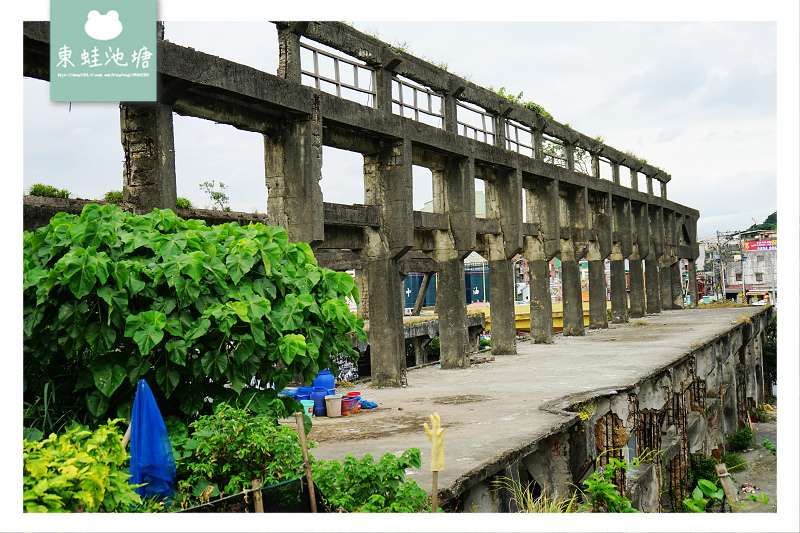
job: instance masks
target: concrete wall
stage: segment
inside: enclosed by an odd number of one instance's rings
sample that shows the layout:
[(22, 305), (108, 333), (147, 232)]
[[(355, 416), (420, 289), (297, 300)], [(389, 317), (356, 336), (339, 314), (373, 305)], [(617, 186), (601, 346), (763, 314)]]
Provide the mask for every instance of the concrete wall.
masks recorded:
[(646, 512), (677, 511), (681, 501), (688, 497), (688, 467), (691, 454), (718, 455), (724, 451), (725, 435), (746, 426), (748, 408), (764, 401), (762, 333), (771, 321), (773, 309), (768, 307), (748, 320), (740, 322), (710, 341), (694, 348), (674, 364), (644, 379), (630, 389), (563, 399), (547, 409), (556, 412), (570, 411), (577, 404), (591, 405), (591, 415), (584, 420), (577, 416), (570, 425), (556, 429), (554, 433), (528, 446), (524, 452), (504, 463), (498, 472), (485, 471), (482, 481), (471, 486), (459, 498), (458, 507), (465, 512), (512, 512), (508, 491), (498, 488), (497, 483), (512, 476), (551, 496), (567, 496), (591, 474), (598, 459), (612, 455), (628, 461), (649, 449), (659, 452), (653, 461), (643, 463), (620, 476), (622, 491), (636, 509)]

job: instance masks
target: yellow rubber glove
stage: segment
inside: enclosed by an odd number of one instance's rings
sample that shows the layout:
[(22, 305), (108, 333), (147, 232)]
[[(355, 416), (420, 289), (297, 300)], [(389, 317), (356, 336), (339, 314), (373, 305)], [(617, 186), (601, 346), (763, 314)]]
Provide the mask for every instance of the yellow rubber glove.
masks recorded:
[(432, 444), (431, 455), (431, 471), (440, 471), (445, 469), (443, 440), (444, 434), (444, 429), (440, 427), (440, 417), (438, 413), (430, 414), (431, 428), (424, 422), (424, 428), (428, 437)]

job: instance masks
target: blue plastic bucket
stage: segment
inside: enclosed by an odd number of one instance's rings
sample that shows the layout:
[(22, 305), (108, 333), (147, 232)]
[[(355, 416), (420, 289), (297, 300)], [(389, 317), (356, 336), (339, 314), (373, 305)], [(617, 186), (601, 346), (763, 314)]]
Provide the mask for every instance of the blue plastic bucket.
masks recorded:
[(318, 375), (312, 383), (313, 387), (323, 387), (327, 389), (329, 395), (335, 394), (335, 378), (328, 369), (318, 371)]
[(326, 416), (327, 412), (325, 400), (325, 396), (328, 395), (327, 389), (324, 387), (313, 387), (310, 396), (310, 400), (313, 400), (314, 404), (314, 414), (317, 416)]
[(310, 400), (310, 394), (312, 390), (312, 387), (301, 387), (296, 390), (296, 397), (297, 401)]

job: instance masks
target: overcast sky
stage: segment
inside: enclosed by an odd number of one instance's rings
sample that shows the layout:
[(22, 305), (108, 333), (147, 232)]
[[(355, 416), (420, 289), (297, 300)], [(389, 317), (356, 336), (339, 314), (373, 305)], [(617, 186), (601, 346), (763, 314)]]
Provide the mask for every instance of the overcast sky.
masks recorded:
[[(667, 198), (700, 211), (699, 237), (713, 236), (716, 230), (737, 230), (762, 221), (777, 208), (778, 158), (778, 70), (777, 24), (773, 21), (705, 22), (357, 22), (352, 25), (391, 44), (404, 44), (410, 53), (447, 65), (449, 70), (485, 87), (502, 88), (543, 105), (557, 120), (593, 137), (600, 135), (611, 147), (631, 152), (671, 174)], [(48, 82), (24, 78), (23, 187), (41, 182), (70, 190), (74, 197), (101, 198), (108, 190), (122, 190), (122, 152), (116, 103), (49, 103)], [(226, 184), (232, 209), (265, 212), (266, 197), (262, 136), (200, 119), (174, 115), (178, 192), (200, 208), (211, 203), (198, 184), (212, 179)], [(276, 30), (269, 22), (230, 23), (166, 21), (166, 39), (275, 74), (278, 58)], [(324, 148), (322, 189), (326, 202), (363, 203), (362, 157), (358, 154)], [(415, 168), (415, 210), (431, 197), (429, 173)]]
[[(375, 11), (376, 3), (303, 1), (283, 3), (197, 0), (159, 0), (159, 17), (167, 21), (166, 36), (172, 41), (274, 73), (277, 67), (276, 32), (270, 23), (182, 23), (178, 21), (308, 20), (345, 20), (391, 44), (405, 44), (409, 52), (437, 63), (481, 86), (503, 87), (543, 106), (558, 120), (592, 137), (601, 135), (609, 146), (634, 153), (671, 174), (667, 197), (700, 211), (699, 237), (713, 236), (717, 230), (741, 230), (780, 208), (782, 236), (780, 283), (783, 293), (797, 295), (798, 119), (798, 9), (796, 0), (726, 1), (672, 0), (657, 12), (640, 1), (609, 1), (458, 3), (410, 1), (392, 4), (393, 12)], [(4, 169), (19, 192), (37, 182), (71, 190), (73, 197), (100, 198), (108, 190), (121, 190), (123, 161), (117, 104), (49, 103), (47, 82), (21, 78), (21, 20), (49, 20), (48, 0), (10, 4), (16, 16), (2, 17), (4, 43), (12, 58), (3, 70), (7, 80), (4, 148), (10, 156)], [(232, 209), (265, 212), (263, 145), (260, 135), (196, 119), (174, 116), (178, 193), (201, 207), (210, 204), (197, 185), (211, 179), (227, 183)], [(323, 193), (329, 202), (358, 203), (364, 200), (360, 158), (326, 149), (323, 155)], [(796, 307), (787, 298), (786, 321), (781, 323), (782, 355), (788, 347), (793, 354), (781, 370), (796, 379)], [(739, 515), (736, 522), (719, 522), (721, 530), (785, 530), (787, 524), (752, 515)], [(446, 525), (436, 523), (437, 531), (497, 527), (492, 521), (465, 522), (454, 518)], [(13, 314), (2, 324), (7, 338), (20, 343), (21, 316)], [(415, 174), (415, 210), (431, 195), (424, 175)], [(39, 521), (19, 526), (21, 530), (71, 529), (63, 521)], [(784, 472), (797, 472), (796, 440), (786, 442), (793, 446), (784, 458)], [(796, 486), (781, 506), (796, 525)], [(790, 421), (797, 421), (796, 392), (781, 408)], [(227, 517), (225, 523), (192, 521), (195, 532), (232, 525)], [(127, 519), (108, 524), (120, 531), (142, 528), (139, 522)], [(20, 380), (12, 380), (9, 401), (18, 406)], [(21, 375), (21, 358), (14, 358), (9, 373)], [(639, 531), (658, 527), (651, 521), (635, 523)], [(21, 203), (9, 207), (21, 226)], [(18, 447), (11, 443), (5, 457), (18, 457)], [(9, 264), (22, 265), (16, 246)], [(489, 22), (418, 22), (457, 19)], [(393, 523), (402, 530), (409, 524), (398, 517)], [(780, 436), (796, 439), (796, 427)], [(12, 266), (9, 279), (20, 279), (18, 270)], [(581, 529), (609, 526), (601, 522)], [(384, 22), (396, 18), (415, 22)], [(353, 526), (371, 523), (353, 520)], [(562, 527), (548, 522), (553, 531)], [(22, 353), (18, 343), (12, 353)]]

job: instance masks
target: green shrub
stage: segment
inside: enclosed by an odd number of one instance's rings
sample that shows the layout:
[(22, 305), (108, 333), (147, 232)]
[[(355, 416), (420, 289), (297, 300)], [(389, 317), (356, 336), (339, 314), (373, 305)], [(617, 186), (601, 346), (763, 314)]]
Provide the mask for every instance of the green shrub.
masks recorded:
[[(241, 398), (254, 412), (280, 415), (288, 407), (276, 394), (299, 374), (310, 384), (320, 369), (338, 370), (330, 357), (339, 353), (356, 360), (351, 334), (364, 342), (363, 320), (357, 319), (344, 300), (349, 297), (358, 302), (358, 291), (351, 275), (319, 267), (309, 245), (290, 243), (283, 228), (252, 224), (226, 223), (210, 227), (200, 220), (182, 220), (171, 210), (156, 209), (144, 216), (126, 212), (114, 205), (87, 204), (79, 216), (58, 212), (47, 226), (23, 235), (23, 400), (31, 404), (54, 375), (59, 410), (74, 409), (91, 424), (110, 415), (129, 416), (138, 379), (146, 379), (158, 400), (163, 416), (180, 415), (188, 419), (211, 411), (207, 396), (216, 402)], [(276, 387), (263, 390), (250, 386), (253, 376)]]
[(108, 203), (118, 204), (122, 203), (123, 199), (123, 195), (122, 191), (113, 190), (107, 192), (104, 196), (103, 200)]
[(749, 448), (752, 448), (755, 444), (755, 434), (748, 428), (741, 428), (734, 433), (726, 435), (727, 449), (729, 451), (738, 452), (745, 451)]
[(397, 457), (390, 453), (386, 454), (375, 464), (371, 455), (367, 454), (359, 461), (349, 454), (340, 464), (337, 460), (322, 461), (312, 464), (312, 474), (315, 482), (325, 496), (333, 512), (341, 509), (347, 512), (422, 512), (429, 510), (426, 492), (417, 485), (416, 481), (405, 479), (407, 468), (420, 468), (421, 456), (419, 449), (412, 448)]
[(194, 208), (194, 207), (191, 201), (185, 198), (181, 197), (177, 197), (176, 202), (176, 207), (179, 208), (186, 209), (190, 209)]
[(440, 357), (440, 341), (438, 336), (432, 339), (427, 345), (426, 349), (428, 354), (430, 358), (436, 359)]
[(25, 512), (76, 512), (81, 507), (88, 512), (116, 512), (130, 510), (132, 505), (141, 504), (141, 499), (133, 489), (138, 486), (129, 485), (126, 466), (128, 455), (122, 444), (117, 418), (93, 431), (84, 426), (75, 425), (61, 435), (51, 434), (44, 440), (30, 442), (23, 440), (23, 506)]
[[(250, 487), (253, 479), (261, 479), (265, 486), (296, 478), (303, 474), (303, 459), (297, 433), (290, 427), (276, 425), (271, 417), (258, 416), (247, 410), (222, 403), (215, 407), (213, 414), (202, 416), (189, 425), (193, 432), (187, 437), (171, 436), (176, 460), (179, 496), (175, 499), (186, 507), (200, 504), (199, 497), (208, 486), (212, 487), (211, 497), (234, 494)], [(309, 441), (309, 447), (315, 446), (314, 441)]]
[(746, 461), (737, 453), (733, 451), (725, 451), (721, 456), (718, 463), (725, 464), (728, 471), (731, 472), (741, 471), (746, 469)]
[(72, 195), (67, 189), (58, 189), (52, 186), (43, 184), (35, 184), (30, 187), (28, 194), (32, 196), (37, 196), (59, 198), (67, 199)]

